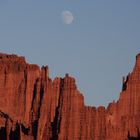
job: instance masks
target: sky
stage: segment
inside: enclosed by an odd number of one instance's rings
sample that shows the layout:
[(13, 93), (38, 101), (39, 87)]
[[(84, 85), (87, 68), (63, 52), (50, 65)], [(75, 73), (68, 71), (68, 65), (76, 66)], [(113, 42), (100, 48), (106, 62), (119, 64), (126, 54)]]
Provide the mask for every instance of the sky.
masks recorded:
[[(57, 76), (65, 77), (65, 72), (74, 77), (76, 80), (78, 88), (84, 96), (86, 105), (95, 106), (103, 105), (107, 106), (108, 103), (118, 99), (122, 86), (122, 77), (131, 72), (135, 63), (135, 55), (140, 52), (140, 0), (68, 0), (26, 0), (22, 1), (16, 0), (0, 0), (0, 52), (17, 54), (20, 55), (25, 56), (28, 63), (34, 63), (40, 66), (45, 65), (49, 65), (49, 74), (52, 79)], [(64, 16), (66, 11), (68, 11), (72, 14)]]

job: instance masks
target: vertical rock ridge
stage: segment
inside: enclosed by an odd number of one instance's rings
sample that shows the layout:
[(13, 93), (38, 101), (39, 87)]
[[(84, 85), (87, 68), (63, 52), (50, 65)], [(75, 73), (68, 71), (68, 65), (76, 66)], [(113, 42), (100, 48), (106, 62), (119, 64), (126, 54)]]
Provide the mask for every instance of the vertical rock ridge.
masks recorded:
[(86, 106), (84, 104), (84, 97), (77, 88), (76, 83), (74, 78), (66, 74), (64, 78), (57, 77), (53, 80), (50, 79), (49, 76), (48, 66), (44, 66), (40, 69), (37, 65), (27, 63), (24, 57), (20, 57), (16, 55), (12, 55), (4, 54), (0, 53), (0, 140), (60, 140), (115, 140), (136, 139), (140, 139), (140, 93), (140, 53), (136, 57), (136, 62), (133, 71), (123, 78), (122, 90), (118, 101), (110, 103), (106, 109), (102, 106), (98, 107), (99, 108)]

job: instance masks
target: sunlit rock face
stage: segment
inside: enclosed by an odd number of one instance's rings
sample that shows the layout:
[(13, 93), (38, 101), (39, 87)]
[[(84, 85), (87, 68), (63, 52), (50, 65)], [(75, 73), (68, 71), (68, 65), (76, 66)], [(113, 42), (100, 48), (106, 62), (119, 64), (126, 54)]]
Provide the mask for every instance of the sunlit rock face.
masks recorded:
[(127, 75), (129, 76), (123, 78), (122, 92), (120, 94), (118, 101), (110, 103), (107, 108), (101, 106), (97, 108), (84, 105), (84, 97), (77, 88), (75, 79), (67, 74), (66, 74), (64, 78), (56, 77), (53, 81), (49, 77), (48, 67), (44, 66), (40, 69), (37, 65), (29, 64), (26, 62), (24, 57), (20, 57), (16, 55), (9, 55), (0, 53), (0, 140), (127, 140), (140, 139), (140, 53), (136, 57), (136, 62), (133, 71)]

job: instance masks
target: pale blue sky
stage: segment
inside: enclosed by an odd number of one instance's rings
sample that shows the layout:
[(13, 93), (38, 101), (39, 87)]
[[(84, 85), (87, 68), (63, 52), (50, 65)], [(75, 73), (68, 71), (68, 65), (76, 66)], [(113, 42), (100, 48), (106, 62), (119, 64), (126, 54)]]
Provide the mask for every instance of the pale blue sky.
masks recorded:
[[(121, 91), (122, 77), (132, 70), (135, 60), (135, 56), (140, 50), (140, 0), (68, 0), (25, 0), (21, 1), (17, 0), (0, 0), (0, 51), (10, 53), (14, 53), (25, 56), (29, 63), (36, 63), (41, 66), (47, 64), (50, 70), (50, 77), (60, 76), (64, 77), (65, 73), (69, 73), (76, 78), (79, 90), (84, 94), (86, 105), (106, 105), (114, 99), (118, 99), (119, 93)], [(64, 10), (68, 10), (72, 12), (74, 16), (74, 22), (69, 25), (65, 25), (62, 21), (61, 14)]]

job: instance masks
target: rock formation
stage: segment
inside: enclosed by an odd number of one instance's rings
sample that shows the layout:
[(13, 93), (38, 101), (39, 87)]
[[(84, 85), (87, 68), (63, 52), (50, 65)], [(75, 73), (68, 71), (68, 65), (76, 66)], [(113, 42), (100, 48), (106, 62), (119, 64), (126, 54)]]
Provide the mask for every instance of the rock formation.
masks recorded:
[(140, 139), (140, 53), (136, 57), (136, 63), (132, 72), (128, 74), (128, 76), (123, 78), (123, 82), (122, 91), (119, 98), (117, 102), (113, 102), (109, 104), (107, 108), (101, 106), (97, 108), (95, 107), (89, 107), (84, 105), (84, 100), (83, 96), (77, 88), (74, 78), (66, 74), (64, 78), (56, 77), (53, 81), (49, 77), (48, 67), (44, 65), (41, 69), (36, 65), (31, 65), (26, 62), (24, 57), (20, 57), (16, 55), (12, 55), (4, 54), (0, 53), (0, 140), (127, 140)]

